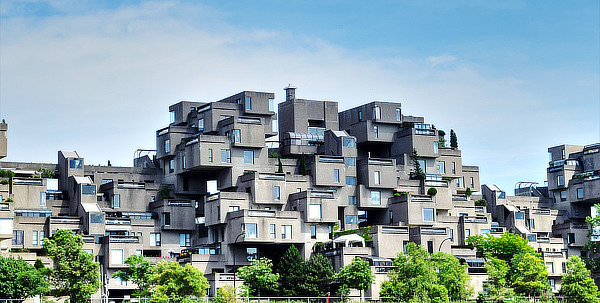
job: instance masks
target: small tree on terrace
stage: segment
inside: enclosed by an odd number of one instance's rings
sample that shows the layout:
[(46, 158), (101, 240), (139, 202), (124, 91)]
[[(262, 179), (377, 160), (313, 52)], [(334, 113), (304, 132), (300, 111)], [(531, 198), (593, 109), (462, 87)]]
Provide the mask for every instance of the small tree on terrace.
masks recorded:
[(453, 129), (451, 129), (450, 134), (450, 146), (453, 148), (458, 148), (458, 141), (457, 136)]
[(272, 272), (272, 260), (265, 258), (260, 258), (262, 259), (252, 261), (251, 265), (242, 267), (238, 270), (237, 274), (244, 282), (244, 286), (247, 288), (250, 295), (256, 295), (261, 296), (261, 293), (277, 290), (277, 282), (279, 278), (279, 274)]
[(413, 166), (413, 170), (411, 173), (411, 178), (414, 179), (424, 180), (426, 176), (424, 171), (419, 162), (419, 155), (416, 149), (413, 149), (413, 151), (411, 155), (411, 159)]

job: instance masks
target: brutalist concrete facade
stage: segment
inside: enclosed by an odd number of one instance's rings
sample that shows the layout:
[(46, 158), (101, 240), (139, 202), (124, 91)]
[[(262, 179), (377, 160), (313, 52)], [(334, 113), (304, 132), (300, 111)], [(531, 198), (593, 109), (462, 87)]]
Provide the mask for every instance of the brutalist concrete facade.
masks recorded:
[[(440, 131), (422, 117), (404, 115), (400, 103), (375, 101), (338, 113), (338, 102), (298, 99), (294, 87), (288, 86), (285, 98), (275, 109), (275, 93), (245, 91), (215, 102), (180, 102), (169, 107), (172, 123), (156, 132), (156, 151), (138, 151), (134, 167), (86, 166), (83, 157), (76, 152), (59, 151), (57, 164), (0, 162), (1, 168), (15, 172), (15, 177), (0, 185), (0, 245), (3, 253), (19, 255), (33, 262), (41, 250), (42, 241), (59, 229), (69, 229), (83, 236), (86, 250), (94, 254), (101, 265), (101, 294), (116, 298), (128, 295), (135, 286), (112, 278), (114, 272), (124, 267), (123, 261), (130, 255), (143, 254), (152, 262), (168, 260), (190, 263), (204, 271), (211, 284), (210, 295), (223, 285), (243, 282), (234, 280), (233, 270), (262, 256), (277, 260), (290, 245), (296, 245), (306, 259), (318, 251), (331, 258), (337, 271), (356, 256), (370, 261), (377, 281), (365, 295), (377, 297), (380, 282), (391, 267), (391, 260), (410, 242), (418, 243), (431, 252), (445, 251), (466, 262), (477, 291), (486, 277), (483, 262), (464, 242), (470, 235), (483, 234), (499, 235), (508, 230), (523, 235), (542, 255), (550, 273), (550, 282), (557, 291), (566, 258), (578, 253), (587, 239), (584, 218), (596, 211), (591, 207), (600, 201), (599, 145), (554, 147), (549, 149), (552, 158), (548, 170), (548, 187), (529, 186), (516, 189), (515, 196), (509, 196), (495, 185), (479, 185), (479, 167), (464, 164), (460, 149), (448, 147)], [(5, 155), (7, 124), (0, 126), (0, 156)], [(415, 160), (422, 167), (425, 176), (414, 176)], [(416, 150), (419, 158), (411, 157)]]

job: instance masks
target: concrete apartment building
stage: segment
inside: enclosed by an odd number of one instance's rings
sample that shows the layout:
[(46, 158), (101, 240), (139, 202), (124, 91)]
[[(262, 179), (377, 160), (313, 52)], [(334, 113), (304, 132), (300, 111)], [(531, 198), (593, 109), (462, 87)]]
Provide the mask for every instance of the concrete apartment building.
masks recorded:
[[(285, 100), (275, 108), (275, 93), (245, 91), (215, 102), (179, 102), (169, 107), (171, 123), (156, 132), (156, 150), (136, 152), (134, 167), (86, 166), (83, 157), (76, 152), (58, 151), (57, 164), (0, 162), (0, 168), (14, 172), (15, 176), (0, 186), (0, 247), (3, 254), (18, 255), (32, 262), (38, 257), (43, 239), (60, 229), (70, 229), (84, 237), (84, 249), (94, 254), (101, 265), (101, 295), (117, 298), (127, 296), (135, 286), (111, 277), (114, 272), (124, 267), (123, 261), (130, 255), (141, 254), (151, 261), (169, 260), (190, 263), (203, 271), (211, 283), (210, 296), (222, 285), (237, 283), (233, 271), (260, 257), (267, 257), (277, 261), (290, 245), (296, 245), (306, 259), (317, 251), (332, 259), (336, 271), (358, 256), (370, 262), (377, 281), (365, 295), (376, 297), (395, 256), (410, 242), (418, 243), (431, 252), (445, 251), (466, 262), (477, 291), (486, 277), (483, 262), (464, 242), (470, 235), (485, 234), (499, 235), (508, 230), (523, 235), (542, 255), (550, 273), (550, 284), (558, 291), (566, 258), (578, 253), (587, 240), (585, 219), (600, 200), (599, 145), (552, 147), (547, 189), (527, 182), (511, 197), (494, 185), (479, 185), (479, 167), (463, 164), (460, 149), (447, 147), (439, 131), (423, 117), (404, 115), (400, 103), (376, 101), (340, 112), (337, 102), (298, 99), (294, 87), (285, 88)], [(6, 123), (0, 126), (0, 157), (6, 155)], [(426, 174), (424, 178), (414, 178), (415, 159)], [(430, 187), (438, 190), (435, 195), (428, 195)], [(483, 197), (487, 205), (476, 204)], [(414, 149), (419, 159), (411, 158)]]

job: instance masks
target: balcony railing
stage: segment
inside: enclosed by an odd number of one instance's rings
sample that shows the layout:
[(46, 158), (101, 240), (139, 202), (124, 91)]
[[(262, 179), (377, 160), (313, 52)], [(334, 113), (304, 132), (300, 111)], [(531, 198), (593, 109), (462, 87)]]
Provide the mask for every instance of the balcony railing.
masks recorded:
[(111, 218), (107, 218), (105, 222), (105, 224), (110, 225), (129, 225), (131, 224), (130, 219), (121, 219)]
[(368, 159), (368, 164), (371, 165), (382, 165), (389, 166), (393, 165), (393, 161), (389, 159), (375, 159), (372, 158)]
[(80, 218), (66, 218), (56, 217), (52, 218), (51, 216), (50, 221), (50, 223), (53, 224), (80, 224)]
[(138, 236), (134, 236), (116, 235), (110, 235), (109, 238), (109, 242), (112, 243), (139, 243), (140, 241), (139, 237)]
[(487, 223), (487, 218), (485, 217), (464, 217), (464, 222), (467, 223)]

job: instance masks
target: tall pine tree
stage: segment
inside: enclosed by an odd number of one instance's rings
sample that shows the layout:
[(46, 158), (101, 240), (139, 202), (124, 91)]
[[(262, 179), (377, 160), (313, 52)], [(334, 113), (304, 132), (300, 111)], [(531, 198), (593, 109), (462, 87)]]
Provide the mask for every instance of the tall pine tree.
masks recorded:
[(451, 129), (450, 134), (450, 146), (453, 148), (458, 148), (458, 143), (457, 136), (453, 129)]
[(291, 245), (282, 257), (278, 265), (277, 272), (279, 273), (280, 289), (281, 295), (286, 296), (299, 296), (304, 295), (306, 287), (305, 282), (306, 284), (305, 266), (304, 261), (295, 245)]

